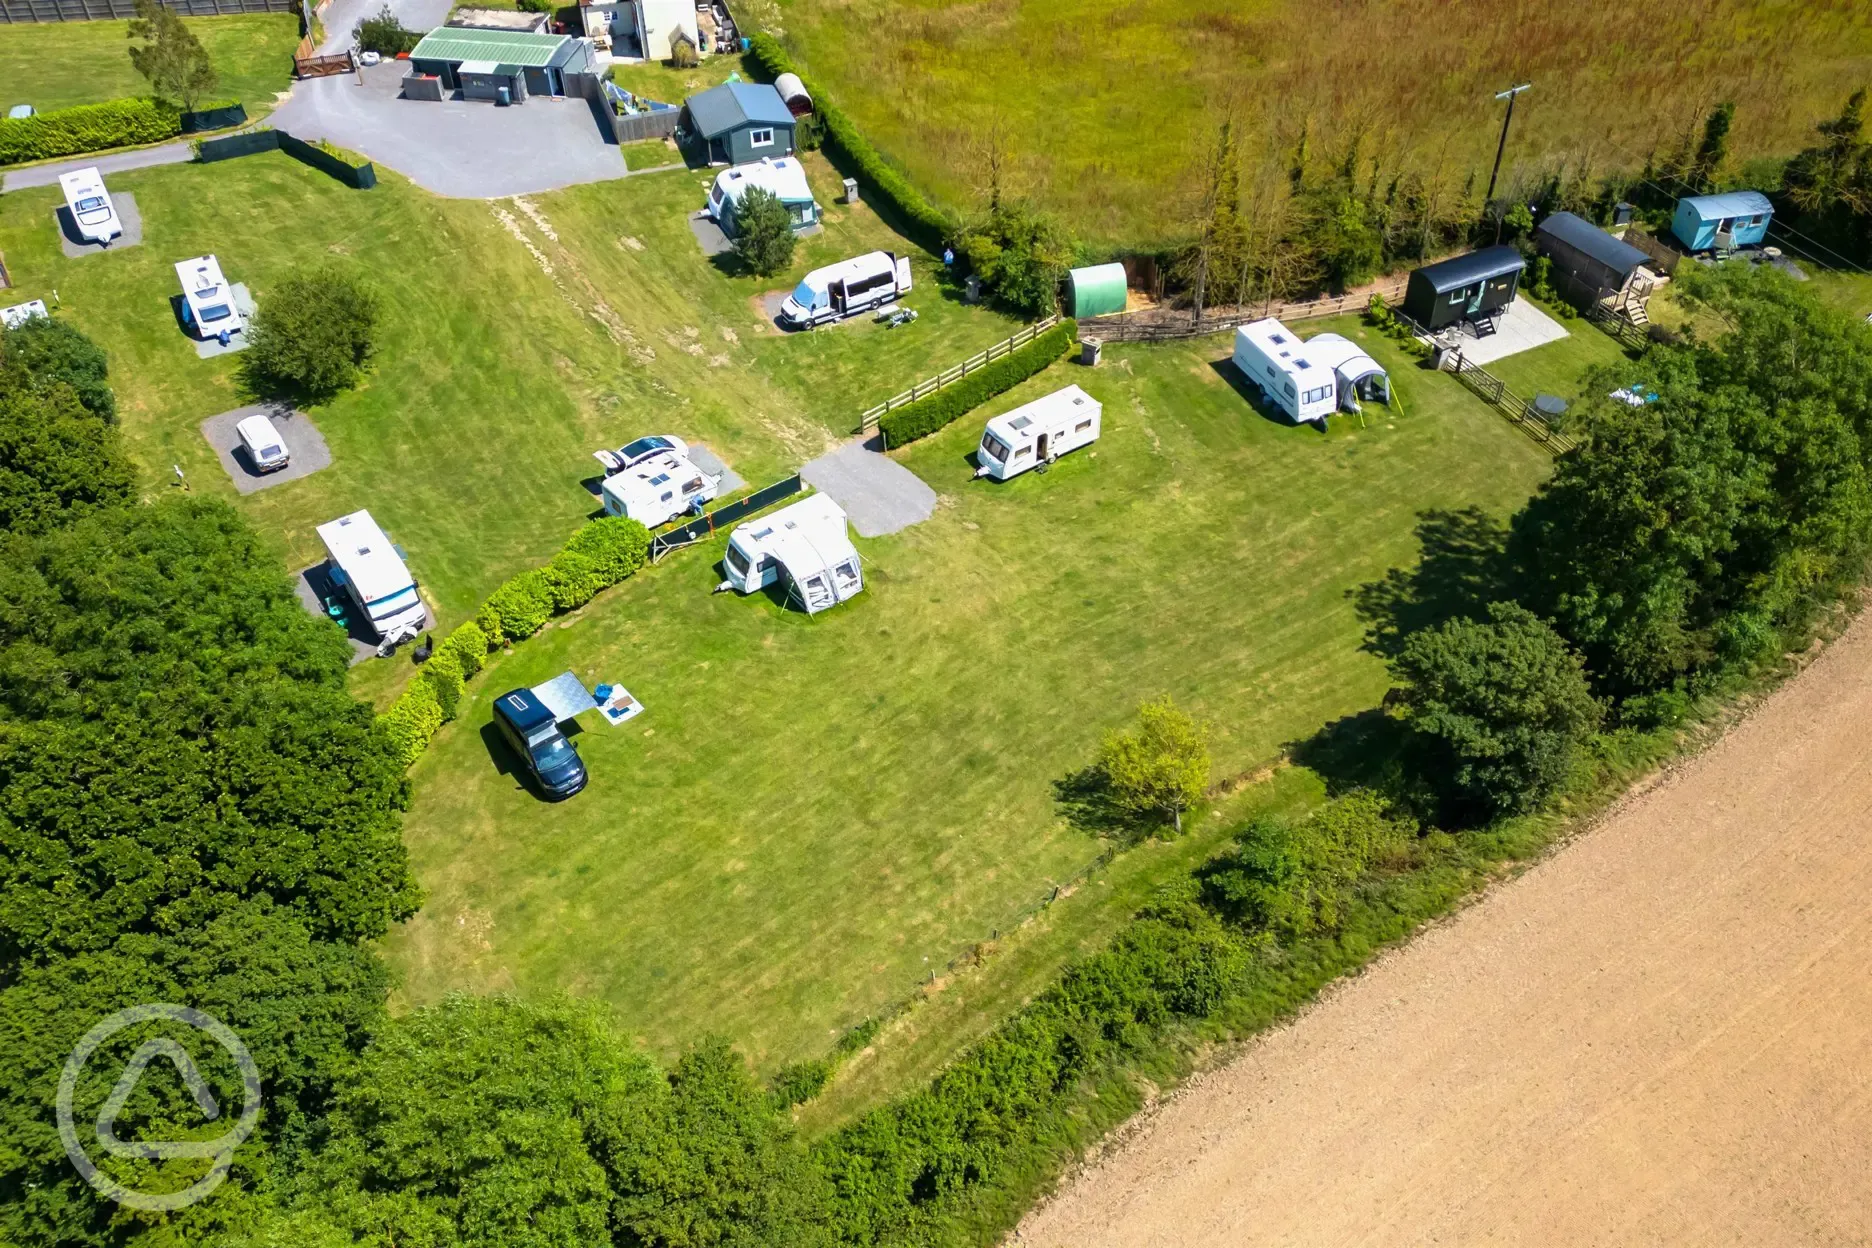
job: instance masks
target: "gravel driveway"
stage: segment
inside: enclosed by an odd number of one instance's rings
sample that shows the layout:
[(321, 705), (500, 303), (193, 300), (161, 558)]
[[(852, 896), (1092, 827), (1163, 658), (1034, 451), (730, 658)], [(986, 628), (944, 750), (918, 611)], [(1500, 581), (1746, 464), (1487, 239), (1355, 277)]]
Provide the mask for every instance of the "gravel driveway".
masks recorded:
[(932, 488), (902, 465), (869, 448), (864, 440), (856, 440), (803, 466), (801, 479), (828, 495), (844, 509), (860, 536), (873, 537), (891, 534), (930, 518), (938, 499)]

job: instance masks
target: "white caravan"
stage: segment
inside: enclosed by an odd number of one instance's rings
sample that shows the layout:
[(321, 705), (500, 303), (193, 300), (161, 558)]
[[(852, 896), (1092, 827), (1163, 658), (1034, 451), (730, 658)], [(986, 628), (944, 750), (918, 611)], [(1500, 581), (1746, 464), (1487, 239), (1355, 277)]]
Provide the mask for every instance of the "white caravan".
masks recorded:
[(722, 477), (704, 472), (683, 455), (669, 450), (655, 453), (604, 479), (601, 488), (603, 507), (608, 514), (634, 519), (648, 528), (655, 528), (714, 499), (719, 494)]
[(1318, 422), (1322, 425), (1338, 408), (1338, 381), (1329, 365), (1311, 357), (1297, 336), (1277, 320), (1269, 317), (1237, 328), (1233, 360), (1246, 379), (1257, 386), (1270, 404), (1287, 414), (1295, 423)]
[(910, 258), (881, 250), (809, 272), (783, 304), (779, 315), (783, 325), (798, 329), (834, 321), (872, 307), (893, 301), (912, 289)]
[(216, 257), (210, 254), (175, 264), (184, 297), (183, 317), (186, 325), (202, 339), (227, 338), (245, 329), (244, 317), (236, 305), (231, 287), (225, 280)]
[(1037, 466), (1044, 467), (1062, 455), (1096, 441), (1100, 434), (1101, 405), (1075, 383), (987, 421), (978, 450), (976, 476), (1005, 480)]
[(124, 232), (98, 168), (90, 167), (58, 176), (63, 195), (81, 241), (94, 242), (106, 247)]
[(316, 530), (328, 553), (331, 580), (356, 604), (382, 642), (391, 643), (415, 636), (426, 625), (426, 609), (401, 556), (366, 509), (319, 526)]
[(745, 595), (777, 583), (786, 585), (789, 598), (811, 615), (851, 598), (864, 589), (860, 558), (849, 538), (845, 512), (826, 494), (815, 494), (765, 517), (739, 525), (731, 533), (723, 564), (727, 578), (717, 589), (731, 589)]

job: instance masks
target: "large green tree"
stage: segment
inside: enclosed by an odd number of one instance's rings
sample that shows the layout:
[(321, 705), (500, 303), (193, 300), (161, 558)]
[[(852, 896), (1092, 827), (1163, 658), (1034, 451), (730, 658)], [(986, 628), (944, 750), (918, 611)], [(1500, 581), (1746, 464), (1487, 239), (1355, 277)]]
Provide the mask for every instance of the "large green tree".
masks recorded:
[(313, 401), (324, 400), (356, 384), (373, 350), (375, 330), (381, 303), (374, 291), (350, 269), (336, 264), (324, 264), (292, 273), (264, 294), (250, 330), (251, 344), (242, 361), (249, 381), (258, 391), (283, 393)]
[(764, 277), (779, 272), (791, 265), (796, 243), (789, 211), (776, 195), (762, 187), (752, 187), (744, 194), (735, 212), (736, 235), (732, 243), (736, 253), (751, 272)]
[(171, 100), (186, 110), (193, 110), (217, 88), (219, 78), (205, 49), (180, 16), (157, 0), (134, 0), (137, 17), (128, 24), (127, 38), (144, 42), (129, 49), (129, 57), (139, 74), (148, 80), (155, 95)]
[(999, 199), (964, 227), (958, 246), (993, 298), (1009, 309), (1034, 318), (1050, 314), (1058, 309), (1058, 290), (1072, 259), (1072, 245), (1062, 227), (1031, 204), (1007, 199)]

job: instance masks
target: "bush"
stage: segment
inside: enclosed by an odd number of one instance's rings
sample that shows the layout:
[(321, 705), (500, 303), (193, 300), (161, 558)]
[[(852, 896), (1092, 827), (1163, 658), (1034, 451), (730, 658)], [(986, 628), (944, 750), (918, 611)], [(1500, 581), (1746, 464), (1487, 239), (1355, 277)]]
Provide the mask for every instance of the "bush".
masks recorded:
[(889, 446), (900, 446), (940, 430), (969, 411), (1049, 367), (1073, 349), (1077, 324), (1066, 320), (1024, 346), (923, 399), (917, 400), (885, 415), (879, 423)]
[(1360, 790), (1329, 804), (1304, 822), (1267, 817), (1253, 822), (1237, 839), (1235, 850), (1202, 872), (1203, 897), (1220, 912), (1247, 925), (1289, 938), (1338, 928), (1347, 891), (1374, 863), (1405, 845), (1416, 831), (1412, 823), (1390, 819), (1384, 800), (1374, 793)]
[(250, 330), (251, 344), (242, 361), (249, 377), (261, 391), (283, 389), (315, 400), (327, 398), (355, 384), (373, 348), (372, 338), (379, 311), (377, 295), (351, 272), (333, 263), (292, 273), (264, 297)]
[(552, 590), (542, 569), (533, 569), (515, 576), (498, 588), (481, 608), (474, 621), (495, 646), (530, 638), (553, 614), (554, 603)]
[(746, 191), (735, 214), (736, 235), (732, 243), (736, 254), (755, 275), (768, 276), (786, 269), (792, 262), (797, 240), (792, 228), (791, 216), (777, 196), (764, 188), (754, 187)]
[(392, 755), (405, 767), (412, 765), (423, 752), (446, 718), (434, 685), (427, 680), (417, 679), (412, 682), (386, 712), (378, 717), (377, 722), (384, 730), (390, 744)]
[(592, 560), (581, 553), (562, 549), (541, 571), (542, 580), (555, 612), (561, 613), (574, 610), (586, 603), (606, 585)]
[(181, 133), (182, 108), (168, 101), (139, 97), (61, 109), (18, 120), (0, 120), (0, 165), (42, 160), (127, 146), (157, 143), (172, 139)]
[(439, 649), (420, 670), (418, 678), (427, 681), (433, 688), (445, 722), (454, 720), (464, 689), (464, 676), (459, 658), (453, 651), (444, 651)]
[(83, 408), (108, 423), (116, 423), (115, 395), (108, 384), (108, 361), (103, 350), (67, 321), (50, 317), (31, 317), (16, 328), (0, 329), (0, 370), (24, 369), (26, 387), (40, 393), (59, 383), (71, 386)]
[(1210, 769), (1206, 730), (1166, 697), (1140, 706), (1134, 732), (1108, 731), (1101, 746), (1099, 766), (1115, 805), (1132, 816), (1169, 816), (1177, 832), (1181, 833), (1181, 814), (1204, 795)]
[(617, 584), (642, 567), (647, 559), (651, 535), (637, 520), (615, 516), (604, 516), (583, 526), (566, 545), (565, 550), (585, 557), (592, 561), (606, 585)]
[(356, 36), (360, 50), (376, 52), (384, 56), (393, 58), (399, 54), (411, 51), (422, 37), (420, 33), (405, 28), (387, 3), (375, 17), (363, 19), (356, 28)]
[(460, 625), (437, 646), (432, 658), (452, 657), (464, 680), (473, 678), (481, 669), (490, 646), (488, 636), (475, 621), (467, 621)]
[[(863, 183), (873, 205), (897, 217), (906, 235), (932, 253), (940, 252), (944, 242), (955, 230), (950, 218), (930, 204), (908, 179), (891, 167), (819, 86), (802, 74), (798, 75), (814, 102), (817, 120), (825, 144), (839, 165)], [(783, 72), (800, 73), (772, 35), (762, 33), (751, 36), (749, 52), (770, 80)]]
[(825, 1060), (810, 1060), (786, 1065), (775, 1073), (770, 1084), (772, 1101), (777, 1109), (784, 1110), (802, 1104), (818, 1095), (829, 1082), (834, 1070), (833, 1064)]
[(1073, 257), (1072, 244), (1058, 224), (1030, 205), (1003, 200), (966, 226), (957, 245), (998, 304), (1032, 317), (1048, 316), (1058, 309), (1058, 290)]

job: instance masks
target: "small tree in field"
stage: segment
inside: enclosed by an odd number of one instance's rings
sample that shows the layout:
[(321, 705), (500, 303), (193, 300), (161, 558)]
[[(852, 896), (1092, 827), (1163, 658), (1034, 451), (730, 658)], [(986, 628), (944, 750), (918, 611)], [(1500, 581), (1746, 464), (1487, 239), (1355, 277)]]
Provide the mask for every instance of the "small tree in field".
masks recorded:
[(1168, 696), (1139, 707), (1137, 727), (1130, 732), (1108, 731), (1101, 747), (1100, 765), (1115, 805), (1131, 815), (1168, 817), (1180, 834), (1182, 812), (1200, 799), (1206, 787), (1210, 768), (1206, 728), (1178, 709)]
[(154, 0), (135, 0), (136, 18), (128, 24), (127, 38), (148, 41), (129, 49), (129, 56), (136, 70), (150, 82), (152, 91), (159, 97), (178, 102), (184, 110), (193, 111), (199, 102), (215, 90), (219, 78), (203, 46), (175, 12)]
[(379, 309), (376, 295), (348, 271), (333, 265), (295, 272), (264, 298), (251, 329), (252, 341), (245, 364), (261, 387), (296, 390), (313, 399), (326, 398), (355, 384), (373, 348), (372, 338)]
[(776, 195), (762, 187), (752, 187), (745, 193), (736, 210), (735, 221), (738, 232), (733, 244), (737, 255), (756, 275), (767, 276), (785, 269), (792, 262), (796, 241), (789, 212)]

